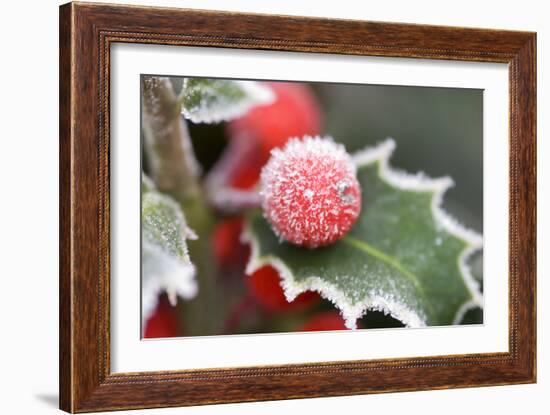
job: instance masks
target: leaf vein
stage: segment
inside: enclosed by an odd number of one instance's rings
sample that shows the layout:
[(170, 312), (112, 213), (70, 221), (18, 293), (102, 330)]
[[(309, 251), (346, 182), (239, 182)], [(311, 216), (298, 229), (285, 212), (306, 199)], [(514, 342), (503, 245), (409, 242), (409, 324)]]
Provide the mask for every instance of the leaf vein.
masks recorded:
[(342, 241), (353, 247), (369, 254), (386, 263), (397, 270), (411, 281), (415, 287), (425, 300), (425, 303), (431, 314), (433, 310), (421, 285), (417, 276), (405, 268), (400, 262), (376, 248), (366, 242), (348, 235), (341, 239)]

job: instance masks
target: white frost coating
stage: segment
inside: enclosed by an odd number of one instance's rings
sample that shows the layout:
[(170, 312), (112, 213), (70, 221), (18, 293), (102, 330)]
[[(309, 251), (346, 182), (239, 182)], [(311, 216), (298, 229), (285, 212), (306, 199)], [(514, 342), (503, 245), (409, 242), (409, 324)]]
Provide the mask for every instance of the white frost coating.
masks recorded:
[(353, 156), (358, 167), (363, 166), (379, 161), (379, 176), (392, 186), (405, 190), (422, 192), (429, 191), (433, 192), (432, 205), (432, 214), (437, 225), (456, 237), (465, 241), (467, 245), (458, 258), (458, 264), (463, 280), (473, 299), (464, 303), (455, 316), (455, 321), (461, 318), (460, 313), (464, 314), (470, 308), (479, 307), (483, 308), (483, 297), (479, 288), (479, 284), (475, 279), (467, 262), (471, 255), (483, 247), (483, 237), (476, 232), (465, 227), (442, 209), (443, 195), (454, 183), (450, 177), (434, 179), (428, 177), (421, 172), (415, 175), (406, 173), (393, 169), (389, 165), (389, 160), (396, 146), (394, 139), (389, 138), (373, 148), (364, 150)]
[[(396, 146), (394, 140), (390, 138), (374, 147), (366, 149), (355, 154), (353, 158), (357, 168), (379, 162), (379, 176), (389, 184), (399, 189), (422, 192), (433, 192), (431, 208), (435, 222), (449, 233), (465, 241), (467, 245), (458, 258), (458, 264), (464, 282), (472, 297), (461, 305), (455, 316), (453, 324), (458, 324), (469, 309), (483, 306), (483, 297), (467, 263), (468, 258), (483, 246), (482, 236), (472, 230), (466, 228), (441, 208), (444, 192), (454, 185), (452, 179), (448, 177), (433, 179), (421, 173), (414, 175), (392, 169), (389, 164), (389, 160)], [(278, 270), (286, 297), (289, 302), (301, 293), (309, 290), (316, 291), (323, 297), (334, 303), (341, 313), (348, 328), (357, 329), (356, 321), (369, 310), (381, 311), (397, 319), (408, 327), (421, 327), (426, 325), (426, 319), (394, 298), (385, 298), (379, 295), (367, 295), (363, 300), (352, 304), (336, 286), (316, 276), (312, 276), (301, 282), (296, 282), (291, 271), (280, 259), (270, 256), (260, 257), (259, 243), (247, 225), (240, 239), (251, 246), (251, 255), (245, 271), (250, 275), (258, 269), (268, 264)]]
[(400, 321), (409, 328), (422, 327), (426, 325), (425, 318), (394, 299), (384, 298), (379, 295), (368, 295), (361, 301), (354, 303), (350, 302), (338, 287), (316, 276), (312, 276), (301, 282), (295, 281), (292, 273), (284, 263), (277, 258), (268, 256), (263, 258), (259, 257), (259, 243), (247, 225), (241, 237), (242, 242), (250, 244), (251, 248), (251, 256), (246, 268), (246, 273), (250, 275), (257, 270), (267, 265), (274, 267), (278, 272), (281, 279), (281, 284), (287, 301), (291, 302), (300, 294), (306, 291), (316, 291), (324, 298), (332, 302), (339, 310), (348, 329), (357, 329), (357, 320), (363, 316), (367, 310), (380, 311)]
[[(276, 98), (274, 93), (270, 88), (255, 81), (243, 81), (223, 80), (226, 82), (231, 82), (240, 87), (246, 97), (238, 100), (227, 99), (224, 103), (223, 99), (219, 102), (213, 105), (205, 100), (201, 101), (199, 107), (187, 108), (182, 104), (182, 113), (186, 119), (188, 119), (194, 123), (217, 123), (234, 119), (245, 115), (249, 110), (258, 105), (267, 105), (273, 103)], [(183, 84), (183, 92), (186, 89), (188, 80), (186, 77)], [(217, 93), (212, 90), (212, 94)]]
[(209, 195), (212, 204), (221, 210), (227, 213), (238, 213), (247, 208), (258, 208), (261, 204), (261, 199), (259, 194), (257, 191), (243, 190), (237, 188), (227, 187), (223, 187), (212, 190)]
[[(178, 295), (184, 299), (191, 299), (197, 294), (198, 288), (195, 278), (195, 268), (190, 259), (186, 240), (193, 240), (199, 238), (196, 234), (187, 224), (184, 214), (174, 200), (167, 196), (150, 190), (142, 195), (142, 212), (153, 206), (164, 206), (170, 209), (174, 217), (167, 218), (159, 214), (151, 214), (142, 216), (142, 255), (141, 259), (142, 295), (142, 325), (144, 326), (156, 308), (159, 295), (165, 291), (171, 304), (175, 307)], [(168, 236), (175, 229), (179, 230), (177, 240)]]
[(175, 307), (177, 300), (177, 295), (184, 299), (191, 299), (197, 294), (198, 286), (195, 278), (195, 266), (190, 262), (183, 262), (165, 251), (157, 245), (144, 240), (142, 249), (154, 257), (156, 262), (155, 271), (149, 270), (147, 277), (142, 279), (142, 324), (144, 325), (153, 313), (157, 305), (159, 295), (166, 291), (170, 303)]
[(454, 325), (459, 324), (463, 319), (466, 313), (470, 310), (475, 308), (480, 307), (476, 300), (470, 300), (461, 305), (454, 318), (453, 323)]
[(157, 305), (159, 295), (166, 291), (170, 303), (175, 307), (178, 295), (184, 299), (191, 299), (196, 295), (198, 288), (195, 278), (195, 268), (193, 264), (189, 262), (183, 262), (174, 256), (169, 254), (157, 245), (144, 240), (143, 245), (143, 250), (148, 252), (148, 254), (155, 258), (154, 272), (150, 268), (147, 273), (147, 277), (142, 279), (142, 324), (145, 324), (154, 311)]

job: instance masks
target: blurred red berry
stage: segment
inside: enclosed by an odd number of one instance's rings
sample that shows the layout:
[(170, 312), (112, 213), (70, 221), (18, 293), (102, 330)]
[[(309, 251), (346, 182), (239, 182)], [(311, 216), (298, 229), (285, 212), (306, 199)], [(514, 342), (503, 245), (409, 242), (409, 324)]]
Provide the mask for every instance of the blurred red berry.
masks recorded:
[(297, 329), (297, 331), (320, 331), (343, 330), (347, 330), (346, 326), (342, 317), (337, 311), (327, 311), (321, 313), (314, 316), (309, 320)]
[(250, 291), (256, 300), (268, 311), (288, 311), (292, 310), (296, 311), (307, 307), (319, 301), (320, 297), (316, 292), (310, 291), (305, 292), (296, 297), (292, 302), (288, 302), (285, 296), (282, 288), (280, 284), (280, 278), (277, 270), (270, 266), (264, 266), (256, 271), (250, 276), (246, 277)]
[(236, 218), (223, 219), (217, 224), (213, 232), (212, 239), (213, 251), (219, 265), (224, 267), (236, 265), (244, 263), (248, 257), (249, 247), (240, 241), (240, 237), (243, 227), (243, 221), (242, 217), (234, 217)]
[(182, 334), (178, 332), (178, 317), (175, 309), (164, 296), (159, 301), (156, 309), (145, 325), (144, 334), (144, 338), (158, 338), (175, 337)]
[(255, 186), (258, 182), (261, 169), (268, 159), (261, 155), (260, 143), (256, 142), (252, 136), (242, 135), (234, 138), (231, 144), (240, 147), (245, 147), (238, 144), (247, 140), (252, 142), (246, 143), (246, 148), (247, 152), (241, 152), (239, 159), (239, 163), (237, 163), (231, 172), (228, 178), (229, 183), (232, 187), (240, 189), (249, 189)]
[(267, 85), (275, 92), (276, 99), (272, 104), (255, 107), (245, 115), (229, 124), (229, 134), (232, 138), (243, 136), (248, 140), (255, 140), (257, 144), (257, 150), (254, 156), (245, 158), (240, 168), (233, 174), (230, 181), (233, 186), (241, 188), (247, 188), (255, 184), (258, 180), (261, 168), (269, 158), (271, 149), (284, 146), (288, 139), (294, 137), (301, 137), (305, 135), (319, 135), (321, 120), (319, 107), (313, 94), (308, 86), (298, 83), (271, 82)]

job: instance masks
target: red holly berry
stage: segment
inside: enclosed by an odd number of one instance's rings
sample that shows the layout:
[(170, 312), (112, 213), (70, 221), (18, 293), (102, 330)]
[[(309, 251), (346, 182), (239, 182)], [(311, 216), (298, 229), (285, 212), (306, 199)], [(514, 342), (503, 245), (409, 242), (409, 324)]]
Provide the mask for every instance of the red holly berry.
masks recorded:
[(175, 309), (164, 296), (159, 301), (156, 309), (151, 317), (147, 321), (144, 331), (144, 338), (158, 338), (175, 337), (182, 334), (178, 332), (178, 317)]
[(288, 302), (285, 296), (282, 288), (280, 284), (280, 278), (277, 270), (270, 266), (265, 266), (255, 271), (251, 276), (246, 277), (250, 291), (256, 300), (265, 308), (270, 311), (299, 310), (319, 301), (320, 297), (316, 292), (310, 291), (305, 292), (297, 296), (292, 302)]
[(254, 140), (256, 148), (255, 153), (244, 158), (237, 169), (233, 173), (230, 181), (233, 186), (241, 188), (249, 188), (257, 183), (261, 168), (269, 159), (271, 149), (284, 146), (291, 137), (301, 137), (305, 135), (316, 135), (320, 133), (320, 112), (315, 98), (308, 86), (299, 83), (271, 82), (266, 84), (274, 91), (276, 98), (271, 105), (263, 105), (255, 107), (244, 116), (228, 124), (229, 134), (232, 138), (242, 137), (246, 140)]
[(262, 170), (261, 177), (261, 185), (262, 207), (266, 218), (277, 235), (283, 240), (310, 248), (328, 245), (342, 237), (350, 230), (358, 217), (361, 207), (361, 191), (356, 176), (356, 169), (352, 159), (341, 144), (337, 144), (329, 138), (311, 137), (290, 140), (283, 149), (274, 149), (270, 160)]
[(222, 220), (216, 225), (212, 235), (212, 242), (214, 254), (219, 264), (224, 267), (236, 265), (244, 262), (248, 256), (249, 251), (248, 246), (239, 241), (243, 226), (243, 221), (242, 217), (236, 217)]
[[(246, 136), (242, 135), (232, 139), (231, 146), (242, 147), (246, 146), (246, 152), (241, 151), (239, 156), (239, 162), (236, 163), (228, 178), (228, 184), (232, 187), (239, 189), (249, 189), (254, 187), (258, 182), (261, 170), (267, 161), (268, 157), (264, 157), (261, 152), (260, 142), (255, 141), (256, 139), (251, 136)], [(240, 144), (247, 140), (251, 142), (242, 145)]]
[(336, 311), (326, 311), (314, 316), (309, 320), (297, 329), (297, 331), (321, 331), (342, 330), (347, 330), (344, 321), (340, 314)]

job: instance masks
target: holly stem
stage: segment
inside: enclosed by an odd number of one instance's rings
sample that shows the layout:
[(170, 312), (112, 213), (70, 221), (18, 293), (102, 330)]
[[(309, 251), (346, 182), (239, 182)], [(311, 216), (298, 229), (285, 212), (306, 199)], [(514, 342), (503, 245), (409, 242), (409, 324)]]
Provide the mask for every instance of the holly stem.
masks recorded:
[(187, 127), (180, 113), (180, 106), (174, 93), (170, 79), (165, 77), (149, 77), (142, 77), (141, 83), (142, 91), (142, 110), (144, 137), (144, 143), (149, 162), (150, 174), (159, 189), (170, 194), (181, 202), (197, 196), (199, 192), (198, 178), (200, 170), (194, 155), (191, 141)]
[(191, 300), (179, 302), (179, 308), (184, 318), (184, 326), (186, 335), (214, 335), (219, 334), (223, 327), (223, 317), (225, 313), (225, 301), (219, 287), (219, 271), (212, 247), (212, 234), (215, 222), (212, 211), (205, 202), (202, 196), (181, 204), (188, 222), (193, 228), (199, 237), (195, 240), (188, 240), (189, 255), (197, 270), (196, 276), (199, 288), (197, 295)]
[(192, 262), (196, 266), (199, 289), (197, 296), (191, 300), (178, 303), (177, 307), (184, 317), (185, 333), (189, 335), (208, 335), (219, 334), (222, 327), (223, 300), (216, 286), (218, 273), (210, 239), (215, 222), (215, 218), (207, 202), (202, 188), (199, 183), (200, 169), (195, 157), (187, 126), (181, 115), (181, 105), (178, 101), (168, 77), (142, 77), (142, 114), (145, 152), (147, 156), (150, 175), (159, 190), (171, 195), (179, 202), (189, 225), (199, 237), (197, 240), (188, 240), (189, 255)]

